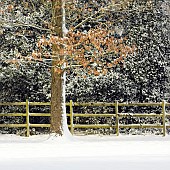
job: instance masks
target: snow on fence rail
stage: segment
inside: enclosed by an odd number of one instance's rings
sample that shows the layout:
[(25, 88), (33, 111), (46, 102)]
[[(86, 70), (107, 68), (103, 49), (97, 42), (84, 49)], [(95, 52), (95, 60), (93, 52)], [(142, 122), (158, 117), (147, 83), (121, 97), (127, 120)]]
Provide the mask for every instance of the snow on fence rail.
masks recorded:
[[(83, 103), (73, 102), (71, 99), (70, 102), (65, 105), (70, 107), (70, 113), (67, 113), (67, 116), (70, 117), (70, 124), (67, 126), (69, 127), (72, 134), (74, 134), (74, 128), (115, 128), (116, 130), (116, 134), (118, 137), (119, 133), (119, 129), (122, 128), (162, 128), (164, 137), (166, 134), (166, 129), (170, 128), (170, 125), (166, 125), (166, 118), (170, 116), (170, 114), (166, 113), (165, 107), (170, 106), (170, 103), (166, 103), (164, 99), (161, 103), (120, 103), (117, 101), (114, 102), (116, 103), (97, 102)], [(0, 127), (12, 127), (16, 128), (21, 127), (25, 127), (26, 129), (26, 136), (29, 137), (30, 135), (30, 128), (33, 127), (50, 127), (50, 124), (31, 124), (29, 120), (31, 116), (45, 116), (50, 117), (50, 113), (30, 113), (29, 109), (31, 105), (32, 106), (50, 106), (50, 102), (29, 102), (27, 99), (26, 102), (20, 102), (8, 103), (10, 102), (4, 103), (0, 103), (0, 106), (25, 106), (26, 110), (26, 113), (0, 113), (0, 118), (1, 116), (14, 117), (26, 117), (26, 123), (24, 124), (0, 124)], [(162, 109), (161, 114), (151, 113), (152, 114), (136, 113), (131, 114), (127, 113), (119, 113), (118, 107), (120, 106), (160, 106)], [(94, 106), (92, 107), (99, 106), (104, 106), (102, 107), (110, 106), (115, 107), (115, 112), (112, 114), (109, 113), (105, 114), (90, 114), (74, 113), (72, 108), (78, 106), (84, 106), (82, 107), (90, 106)], [(122, 117), (130, 117), (128, 116), (137, 117), (161, 117), (162, 119), (162, 123), (161, 125), (155, 124), (119, 124), (119, 119)], [(105, 124), (74, 124), (73, 119), (75, 117), (115, 117), (116, 121), (115, 125)]]

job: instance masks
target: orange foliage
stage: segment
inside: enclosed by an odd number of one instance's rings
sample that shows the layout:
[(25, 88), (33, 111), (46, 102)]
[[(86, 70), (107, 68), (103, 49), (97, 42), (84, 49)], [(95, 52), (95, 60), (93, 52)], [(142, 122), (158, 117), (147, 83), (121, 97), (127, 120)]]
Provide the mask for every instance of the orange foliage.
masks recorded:
[[(44, 36), (42, 36), (42, 37), (38, 43), (37, 45), (41, 50), (41, 46), (45, 46), (49, 45), (50, 46), (55, 45), (55, 49), (57, 49), (57, 57), (61, 56), (62, 60), (56, 60), (55, 63), (57, 67), (54, 71), (60, 74), (62, 69), (61, 69), (63, 64), (66, 63), (67, 67), (69, 68), (73, 67), (70, 65), (80, 65), (85, 69), (87, 69), (88, 74), (93, 74), (97, 76), (101, 74), (107, 74), (107, 69), (113, 67), (121, 62), (124, 62), (124, 60), (127, 56), (127, 55), (132, 53), (136, 50), (135, 46), (131, 47), (124, 44), (126, 40), (126, 38), (116, 39), (111, 35), (110, 36), (110, 32), (105, 30), (106, 29), (99, 28), (97, 29), (92, 29), (85, 33), (79, 31), (75, 32), (71, 29), (66, 36), (67, 37), (62, 38), (52, 35), (49, 40), (46, 40)], [(34, 59), (41, 59), (41, 56), (37, 53), (35, 51), (32, 55)], [(107, 55), (111, 55), (117, 59), (112, 60), (114, 61), (107, 62)], [(53, 54), (52, 59), (53, 59), (57, 58), (55, 56), (56, 54)], [(100, 71), (99, 71), (95, 68), (100, 67)], [(44, 56), (49, 58), (49, 55)]]
[(7, 6), (7, 8), (8, 12), (12, 12), (12, 11), (14, 8), (15, 7), (11, 4)]

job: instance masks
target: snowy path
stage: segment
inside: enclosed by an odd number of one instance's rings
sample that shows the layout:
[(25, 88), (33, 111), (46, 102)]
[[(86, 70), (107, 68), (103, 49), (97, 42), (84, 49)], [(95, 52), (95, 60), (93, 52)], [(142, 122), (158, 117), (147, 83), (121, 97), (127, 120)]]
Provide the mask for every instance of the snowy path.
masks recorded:
[(95, 136), (81, 136), (70, 139), (63, 137), (59, 137), (39, 136), (35, 136), (28, 138), (17, 137), (17, 136), (0, 135), (0, 170), (37, 170), (39, 167), (39, 170), (115, 170), (158, 170), (169, 169), (170, 165), (170, 136), (165, 137), (157, 136), (108, 136), (103, 137)]

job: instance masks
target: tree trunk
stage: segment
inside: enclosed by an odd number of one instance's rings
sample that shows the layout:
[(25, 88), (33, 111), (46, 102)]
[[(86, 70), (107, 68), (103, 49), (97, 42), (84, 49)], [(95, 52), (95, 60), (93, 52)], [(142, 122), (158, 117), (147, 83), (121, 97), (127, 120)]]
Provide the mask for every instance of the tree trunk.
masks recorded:
[[(51, 74), (52, 78), (51, 87), (51, 132), (53, 132), (59, 135), (62, 135), (63, 133), (63, 123), (65, 116), (66, 118), (65, 103), (65, 88), (65, 80), (64, 73), (60, 74), (56, 72), (55, 71), (56, 60), (58, 59), (58, 60), (63, 56), (59, 56), (58, 54), (58, 50), (57, 45), (53, 44), (52, 50), (53, 50), (52, 67)], [(64, 20), (64, 0), (53, 0), (52, 3), (52, 19), (53, 31), (52, 29), (53, 34), (59, 36), (59, 37), (63, 37), (64, 35), (64, 29), (63, 29), (65, 25)]]

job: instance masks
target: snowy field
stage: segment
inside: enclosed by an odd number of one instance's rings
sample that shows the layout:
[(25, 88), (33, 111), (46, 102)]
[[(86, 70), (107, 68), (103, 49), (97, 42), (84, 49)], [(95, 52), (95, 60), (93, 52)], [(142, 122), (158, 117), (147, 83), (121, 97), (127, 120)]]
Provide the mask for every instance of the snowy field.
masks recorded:
[(63, 137), (56, 137), (51, 135), (37, 136), (33, 136), (29, 138), (12, 135), (0, 135), (0, 170), (69, 170), (162, 170), (166, 170), (170, 169), (170, 136), (163, 137), (161, 136), (118, 136), (120, 137), (112, 136), (85, 136)]

